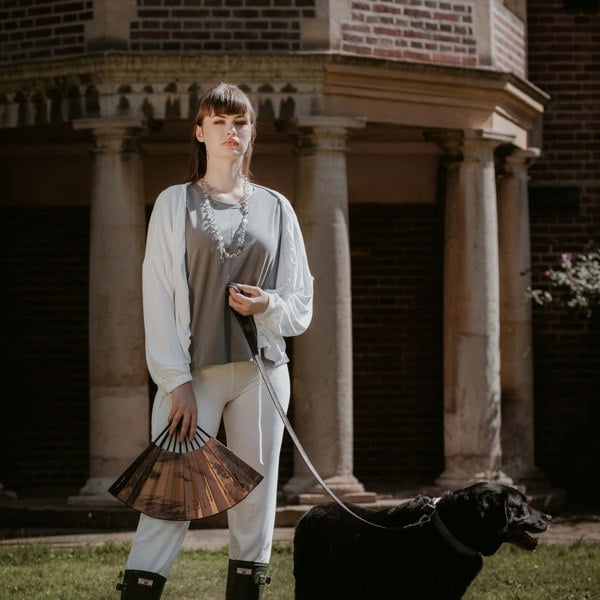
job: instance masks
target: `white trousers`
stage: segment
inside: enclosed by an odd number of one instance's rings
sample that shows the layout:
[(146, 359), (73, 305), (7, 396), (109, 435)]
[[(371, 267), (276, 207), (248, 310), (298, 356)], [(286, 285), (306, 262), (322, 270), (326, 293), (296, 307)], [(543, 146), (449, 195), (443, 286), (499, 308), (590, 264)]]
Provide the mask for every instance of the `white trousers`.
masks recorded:
[[(192, 384), (198, 407), (198, 425), (211, 435), (215, 436), (223, 419), (228, 448), (263, 475), (264, 479), (245, 499), (228, 511), (229, 540), (229, 555), (231, 559), (262, 563), (268, 563), (270, 559), (276, 510), (279, 457), (284, 427), (255, 363), (249, 361), (204, 367), (192, 373)], [(180, 550), (189, 526), (189, 521), (168, 521), (141, 515), (126, 568), (147, 571), (167, 576)], [(289, 368), (285, 365), (267, 368), (270, 379), (283, 407), (287, 410), (290, 394)], [(152, 440), (167, 424), (167, 419), (171, 406), (171, 396), (158, 391), (152, 413)]]

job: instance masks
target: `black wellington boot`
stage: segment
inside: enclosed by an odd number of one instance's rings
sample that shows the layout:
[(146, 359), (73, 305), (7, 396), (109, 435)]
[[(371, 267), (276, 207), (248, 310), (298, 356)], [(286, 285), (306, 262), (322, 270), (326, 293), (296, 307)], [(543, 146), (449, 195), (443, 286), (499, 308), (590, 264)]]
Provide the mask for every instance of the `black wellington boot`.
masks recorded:
[(262, 597), (265, 585), (270, 584), (270, 579), (267, 575), (268, 564), (231, 560), (230, 558), (228, 571), (226, 593), (226, 600), (258, 600)]
[(125, 570), (124, 575), (123, 582), (116, 585), (116, 590), (121, 592), (121, 600), (159, 600), (161, 596), (166, 580), (166, 578), (156, 573), (137, 570)]

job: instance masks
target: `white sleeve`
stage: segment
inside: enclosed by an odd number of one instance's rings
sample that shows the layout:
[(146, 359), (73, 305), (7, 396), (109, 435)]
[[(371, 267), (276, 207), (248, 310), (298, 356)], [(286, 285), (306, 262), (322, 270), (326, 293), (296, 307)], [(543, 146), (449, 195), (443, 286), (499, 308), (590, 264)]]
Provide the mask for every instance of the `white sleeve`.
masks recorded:
[(143, 305), (145, 334), (146, 357), (148, 369), (154, 382), (169, 393), (181, 384), (191, 380), (190, 366), (189, 343), (181, 333), (177, 314), (174, 265), (174, 255), (177, 244), (174, 202), (178, 199), (171, 191), (165, 189), (156, 200), (149, 223), (142, 273)]
[(313, 279), (309, 267), (302, 235), (296, 215), (289, 201), (278, 193), (282, 207), (282, 230), (281, 247), (275, 289), (269, 290), (264, 290), (269, 296), (269, 304), (267, 309), (264, 313), (254, 316), (259, 337), (263, 336), (271, 340), (299, 335), (307, 329), (312, 319), (313, 297)]

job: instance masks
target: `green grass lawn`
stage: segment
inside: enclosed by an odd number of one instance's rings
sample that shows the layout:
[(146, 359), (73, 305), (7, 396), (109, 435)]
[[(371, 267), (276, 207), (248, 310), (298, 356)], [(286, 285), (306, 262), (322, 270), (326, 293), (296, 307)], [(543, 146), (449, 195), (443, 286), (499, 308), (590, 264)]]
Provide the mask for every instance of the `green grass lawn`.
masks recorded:
[[(0, 545), (0, 600), (31, 600), (40, 599), (63, 600), (89, 600), (118, 599), (119, 594), (113, 590), (130, 549), (128, 543), (68, 548), (33, 543), (18, 546)], [(465, 598), (471, 600), (596, 600), (600, 598), (600, 543), (578, 543), (567, 545), (542, 543), (534, 553), (527, 553), (506, 545), (493, 557), (486, 558), (483, 570), (470, 588)], [(164, 600), (223, 600), (227, 561), (226, 549), (213, 551), (205, 550), (185, 550), (179, 555), (163, 594)], [(292, 553), (291, 544), (276, 542), (270, 571), (273, 581), (264, 594), (264, 600), (293, 600)]]

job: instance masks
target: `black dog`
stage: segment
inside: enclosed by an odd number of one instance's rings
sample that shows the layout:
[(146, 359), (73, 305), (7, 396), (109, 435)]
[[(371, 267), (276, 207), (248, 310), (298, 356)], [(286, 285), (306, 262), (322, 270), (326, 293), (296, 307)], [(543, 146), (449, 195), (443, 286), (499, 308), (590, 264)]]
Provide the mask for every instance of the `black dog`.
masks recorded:
[(482, 567), (482, 557), (494, 554), (505, 541), (530, 551), (535, 549), (538, 541), (527, 533), (542, 533), (548, 529), (551, 517), (528, 506), (525, 496), (512, 487), (491, 483), (479, 483), (458, 491), (445, 493), (438, 499), (422, 496), (393, 508), (376, 511), (355, 505), (348, 505), (366, 520), (386, 527), (382, 530), (360, 522), (334, 503), (316, 506), (306, 513), (297, 524), (294, 539), (295, 600), (396, 600), (422, 598), (428, 600), (452, 600), (461, 598)]

